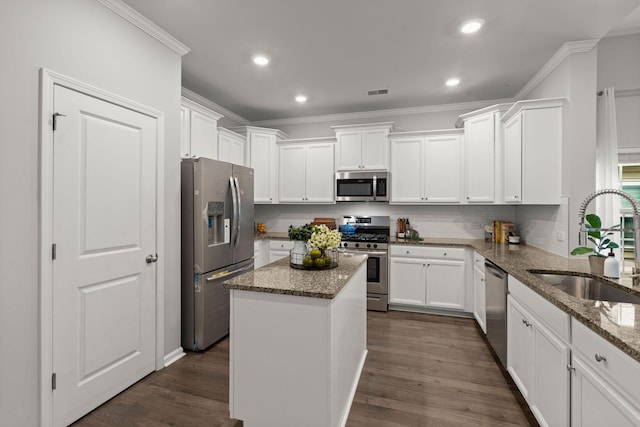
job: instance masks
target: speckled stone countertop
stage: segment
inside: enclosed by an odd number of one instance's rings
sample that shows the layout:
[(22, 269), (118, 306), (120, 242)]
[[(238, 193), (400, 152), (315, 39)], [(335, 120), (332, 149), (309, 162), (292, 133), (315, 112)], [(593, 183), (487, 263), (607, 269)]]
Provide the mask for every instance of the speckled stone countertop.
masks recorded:
[(288, 233), (289, 232), (266, 232), (264, 233), (255, 233), (254, 236), (254, 240), (272, 239), (281, 240), (289, 240)]
[[(590, 276), (588, 261), (584, 259), (563, 257), (526, 245), (494, 244), (483, 240), (444, 238), (426, 238), (422, 241), (410, 241), (402, 239), (392, 238), (390, 244), (409, 244), (454, 247), (472, 247), (480, 254), (532, 289), (565, 312), (572, 316), (636, 360), (640, 362), (640, 304), (624, 304), (625, 316), (619, 316), (621, 307), (619, 303), (585, 300), (573, 297), (546, 283), (532, 274), (527, 270), (546, 270)], [(640, 286), (631, 286), (631, 279), (624, 277), (618, 280), (598, 278), (632, 294), (640, 295)]]
[(341, 253), (339, 257), (339, 264), (336, 268), (321, 270), (303, 270), (290, 267), (288, 257), (284, 258), (232, 279), (224, 283), (224, 288), (267, 293), (291, 295), (306, 297), (329, 299), (335, 298), (343, 287), (349, 282), (358, 269), (367, 259), (366, 255), (345, 254)]

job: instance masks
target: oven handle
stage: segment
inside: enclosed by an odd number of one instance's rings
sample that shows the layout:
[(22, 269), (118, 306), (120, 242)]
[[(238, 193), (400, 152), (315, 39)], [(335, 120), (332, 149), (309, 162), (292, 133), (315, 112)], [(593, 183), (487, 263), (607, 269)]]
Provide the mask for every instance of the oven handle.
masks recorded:
[(364, 254), (372, 256), (387, 256), (389, 252), (385, 251), (378, 251), (360, 250), (356, 250), (342, 249), (338, 251), (342, 253), (357, 254)]

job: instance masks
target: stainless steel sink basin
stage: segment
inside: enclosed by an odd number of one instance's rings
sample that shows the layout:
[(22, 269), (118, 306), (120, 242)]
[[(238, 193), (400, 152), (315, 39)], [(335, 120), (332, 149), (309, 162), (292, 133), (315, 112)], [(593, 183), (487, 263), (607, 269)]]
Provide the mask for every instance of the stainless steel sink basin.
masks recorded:
[(533, 275), (550, 285), (574, 297), (589, 300), (594, 300), (640, 304), (640, 297), (626, 292), (608, 284), (608, 283), (589, 277), (560, 274), (535, 272), (531, 271)]

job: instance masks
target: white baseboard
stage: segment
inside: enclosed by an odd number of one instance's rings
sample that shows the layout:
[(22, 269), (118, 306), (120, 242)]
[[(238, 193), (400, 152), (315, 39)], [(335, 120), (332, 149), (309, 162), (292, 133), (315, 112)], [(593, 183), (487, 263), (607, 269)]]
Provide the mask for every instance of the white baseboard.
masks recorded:
[(178, 347), (178, 348), (168, 354), (164, 356), (164, 367), (167, 367), (186, 355), (186, 353), (184, 352), (182, 347)]
[(348, 401), (348, 403), (345, 407), (345, 412), (342, 416), (340, 427), (345, 427), (350, 411), (352, 404), (354, 400), (357, 389), (358, 384), (363, 371), (366, 359), (368, 353), (368, 349), (365, 349), (360, 360), (358, 368), (358, 375), (354, 376), (354, 381), (352, 385)]

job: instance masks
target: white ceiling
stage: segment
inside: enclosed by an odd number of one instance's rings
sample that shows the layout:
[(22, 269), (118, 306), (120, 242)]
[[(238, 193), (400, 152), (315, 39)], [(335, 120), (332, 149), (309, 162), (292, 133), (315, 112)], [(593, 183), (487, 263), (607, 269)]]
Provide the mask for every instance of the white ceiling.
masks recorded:
[[(636, 0), (276, 0), (123, 0), (192, 49), (183, 59), (183, 86), (251, 121), (255, 121), (512, 98), (565, 42), (601, 38), (612, 30), (626, 32), (640, 31), (640, 10)], [(463, 20), (475, 17), (484, 18), (486, 26), (476, 35), (462, 35), (456, 30)], [(256, 53), (266, 53), (273, 61), (265, 68), (257, 68), (250, 59)], [(462, 79), (459, 86), (452, 88), (444, 86), (445, 80), (454, 76)], [(389, 95), (367, 96), (367, 90), (387, 88)], [(292, 99), (298, 93), (307, 94), (308, 102), (302, 106)]]

